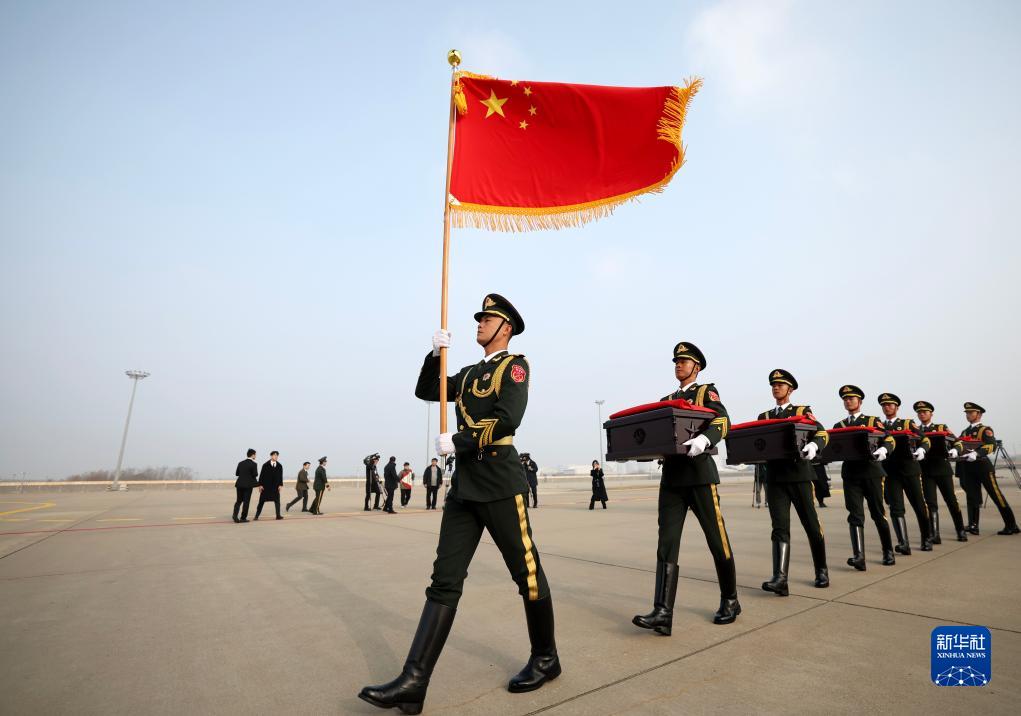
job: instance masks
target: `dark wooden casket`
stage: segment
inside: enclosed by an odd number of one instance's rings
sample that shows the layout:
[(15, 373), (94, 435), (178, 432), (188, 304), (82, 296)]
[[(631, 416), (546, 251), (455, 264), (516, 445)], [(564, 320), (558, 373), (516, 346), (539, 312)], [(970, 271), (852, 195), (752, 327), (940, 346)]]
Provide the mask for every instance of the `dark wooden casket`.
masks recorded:
[(949, 449), (953, 447), (954, 439), (953, 434), (948, 431), (935, 431), (924, 433), (924, 437), (928, 438), (930, 442), (930, 446), (927, 452), (927, 457), (932, 458), (947, 459), (949, 456)]
[(815, 422), (800, 416), (791, 418), (758, 420), (731, 426), (725, 439), (727, 448), (727, 464), (761, 464), (770, 460), (795, 459), (802, 457), (801, 451), (807, 443), (811, 441), (817, 429)]
[[(964, 457), (965, 454), (970, 451), (978, 451), (982, 445), (982, 441), (977, 439), (963, 437), (959, 439), (962, 446), (962, 448), (957, 458), (951, 458), (952, 461), (956, 461), (967, 462)], [(949, 447), (953, 447), (952, 443)]]
[(905, 430), (899, 431), (890, 431), (888, 434), (895, 439), (895, 453), (903, 458), (904, 453), (913, 453), (918, 447), (920, 440), (917, 434), (911, 431)]
[[(603, 426), (606, 431), (607, 441), (606, 460), (617, 461), (637, 460), (649, 461), (664, 457), (686, 454), (687, 450), (682, 444), (707, 428), (710, 422), (717, 414), (710, 409), (694, 406), (683, 400), (672, 400), (638, 406), (612, 414)], [(718, 450), (714, 447), (706, 451), (707, 454), (717, 454)]]
[(829, 439), (828, 443), (818, 455), (816, 461), (823, 464), (848, 460), (876, 460), (872, 453), (879, 447), (885, 435), (881, 430), (864, 426), (855, 426), (828, 430)]

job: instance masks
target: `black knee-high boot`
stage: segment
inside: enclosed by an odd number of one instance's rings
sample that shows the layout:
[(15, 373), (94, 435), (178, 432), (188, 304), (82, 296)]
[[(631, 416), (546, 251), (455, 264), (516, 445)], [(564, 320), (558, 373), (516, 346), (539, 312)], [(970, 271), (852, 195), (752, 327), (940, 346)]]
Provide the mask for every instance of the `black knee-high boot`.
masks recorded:
[(847, 559), (847, 564), (859, 571), (866, 571), (866, 564), (864, 552), (864, 528), (860, 526), (849, 525), (849, 529), (852, 552), (852, 557)]
[(508, 691), (515, 693), (529, 692), (538, 689), (545, 683), (558, 677), (562, 671), (556, 648), (554, 630), (554, 615), (551, 596), (541, 600), (530, 601), (525, 597), (524, 605), (531, 650), (529, 660), (523, 669), (511, 679), (508, 685)]
[(673, 608), (676, 596), (678, 577), (678, 567), (676, 563), (658, 562), (657, 567), (653, 610), (647, 615), (636, 615), (633, 619), (633, 624), (646, 629), (654, 629), (657, 633), (667, 636), (671, 636)]
[(773, 571), (772, 578), (762, 584), (762, 589), (780, 596), (788, 596), (789, 592), (788, 579), (790, 555), (790, 543), (774, 541), (772, 545)]
[(456, 611), (450, 607), (427, 600), (402, 672), (397, 678), (385, 684), (364, 687), (358, 695), (362, 700), (381, 708), (397, 708), (404, 714), (421, 714), (430, 677), (450, 631)]

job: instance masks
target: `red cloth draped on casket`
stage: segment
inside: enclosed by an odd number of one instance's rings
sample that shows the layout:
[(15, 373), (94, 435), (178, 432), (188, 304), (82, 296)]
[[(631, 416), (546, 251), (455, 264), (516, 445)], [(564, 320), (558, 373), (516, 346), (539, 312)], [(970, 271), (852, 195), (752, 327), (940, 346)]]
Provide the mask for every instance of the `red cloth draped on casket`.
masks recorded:
[(716, 412), (709, 408), (696, 406), (683, 399), (675, 399), (645, 404), (619, 411), (610, 415), (608, 419), (612, 420), (632, 415), (665, 408), (674, 408), (699, 412), (703, 412), (716, 416)]

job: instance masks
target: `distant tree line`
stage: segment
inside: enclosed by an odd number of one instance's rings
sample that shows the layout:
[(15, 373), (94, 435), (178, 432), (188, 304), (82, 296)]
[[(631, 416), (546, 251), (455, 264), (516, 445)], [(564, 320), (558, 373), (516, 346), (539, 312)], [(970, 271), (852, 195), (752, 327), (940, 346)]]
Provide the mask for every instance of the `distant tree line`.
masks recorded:
[[(189, 481), (194, 479), (194, 473), (191, 468), (183, 467), (160, 467), (156, 468), (132, 469), (130, 468), (122, 469), (120, 480), (125, 481)], [(97, 470), (68, 476), (65, 480), (71, 482), (112, 482), (114, 475), (114, 470)]]

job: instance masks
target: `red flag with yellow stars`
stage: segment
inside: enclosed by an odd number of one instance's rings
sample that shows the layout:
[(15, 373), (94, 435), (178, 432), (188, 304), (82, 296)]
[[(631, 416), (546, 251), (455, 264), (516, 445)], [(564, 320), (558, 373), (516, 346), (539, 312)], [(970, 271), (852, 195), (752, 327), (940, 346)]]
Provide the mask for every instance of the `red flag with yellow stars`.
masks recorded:
[(630, 88), (496, 79), (459, 71), (453, 89), (457, 111), (451, 185), (452, 220), (455, 226), (507, 231), (519, 231), (576, 226), (609, 215), (617, 205), (647, 193), (662, 191), (685, 161), (681, 134), (690, 101), (702, 85), (696, 78), (679, 87)]

